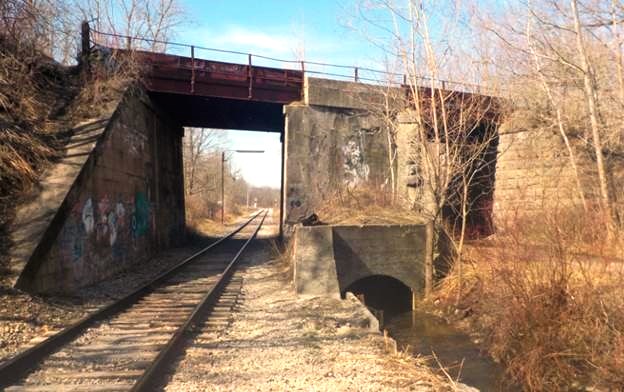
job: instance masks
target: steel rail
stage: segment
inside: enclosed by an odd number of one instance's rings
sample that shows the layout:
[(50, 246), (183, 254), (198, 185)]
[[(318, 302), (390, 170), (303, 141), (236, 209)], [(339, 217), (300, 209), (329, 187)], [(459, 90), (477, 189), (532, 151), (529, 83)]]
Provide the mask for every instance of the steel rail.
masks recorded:
[(0, 390), (17, 383), (48, 356), (70, 342), (95, 323), (110, 317), (125, 310), (142, 298), (156, 289), (157, 285), (173, 275), (200, 256), (234, 236), (260, 215), (264, 211), (260, 210), (236, 229), (205, 247), (159, 275), (133, 292), (88, 315), (38, 344), (18, 354), (0, 365)]
[(246, 241), (227, 266), (219, 279), (202, 299), (185, 322), (175, 333), (148, 368), (134, 385), (130, 392), (146, 392), (156, 390), (160, 383), (166, 368), (183, 348), (185, 338), (191, 331), (194, 325), (201, 321), (202, 317), (206, 315), (208, 309), (216, 300), (228, 283), (234, 271), (241, 256), (251, 241), (255, 239), (262, 226), (265, 219), (268, 214), (268, 210), (266, 210), (258, 226), (251, 237)]

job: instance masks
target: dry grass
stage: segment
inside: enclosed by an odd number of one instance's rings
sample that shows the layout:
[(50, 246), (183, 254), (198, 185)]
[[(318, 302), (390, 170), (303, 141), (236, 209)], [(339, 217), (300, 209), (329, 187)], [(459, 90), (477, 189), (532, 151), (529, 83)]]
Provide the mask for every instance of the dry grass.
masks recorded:
[(5, 42), (0, 35), (0, 125), (2, 129), (2, 137), (0, 141), (0, 197), (4, 198), (22, 190), (37, 178), (38, 167), (44, 162), (58, 156), (58, 150), (67, 136), (60, 131), (61, 125), (53, 119), (62, 113), (74, 93), (71, 77), (71, 72), (29, 49), (13, 47)]
[[(88, 73), (76, 67), (62, 66), (44, 55), (34, 46), (9, 40), (0, 32), (0, 223), (0, 268), (6, 263), (9, 244), (7, 231), (18, 200), (30, 197), (39, 178), (49, 164), (63, 155), (65, 146), (72, 135), (72, 126), (86, 119), (96, 118), (105, 113), (110, 113), (128, 86), (138, 76), (136, 61), (130, 57), (119, 59), (113, 54), (103, 62), (93, 66)], [(0, 277), (4, 276), (1, 269)]]
[[(14, 213), (14, 206), (18, 198), (34, 184), (45, 164), (59, 156), (61, 147), (69, 136), (61, 125), (61, 121), (55, 121), (54, 117), (61, 115), (75, 91), (71, 71), (59, 66), (27, 45), (20, 46), (8, 40), (0, 33), (0, 268), (5, 264), (9, 243), (5, 238), (7, 234), (7, 226)], [(0, 277), (4, 275), (0, 269)]]
[(359, 225), (384, 224), (412, 224), (424, 222), (422, 216), (412, 210), (402, 208), (397, 203), (393, 203), (390, 196), (376, 189), (362, 188), (358, 188), (354, 190), (338, 192), (334, 197), (327, 198), (324, 202), (321, 208), (315, 211), (322, 223), (327, 224)]
[(282, 280), (290, 285), (294, 291), (294, 282), (293, 278), (294, 274), (294, 241), (293, 239), (283, 242), (279, 240), (271, 239), (269, 245), (272, 257), (276, 262), (276, 269), (280, 272)]
[[(474, 244), (468, 248), (461, 281), (454, 269), (437, 290), (438, 297), (448, 310), (461, 309), (460, 314), (467, 315), (473, 331), (479, 331), (490, 353), (506, 365), (510, 379), (523, 385), (526, 390), (537, 391), (573, 390), (588, 386), (596, 386), (610, 390), (622, 390), (624, 386), (624, 259), (619, 245), (605, 242), (604, 225), (584, 223), (600, 221), (594, 216), (545, 213), (539, 221), (519, 221), (503, 228), (503, 234), (485, 243)], [(463, 282), (459, 302), (457, 298), (459, 281)]]
[[(213, 219), (199, 215), (191, 215), (192, 213), (187, 208), (187, 227), (196, 232), (202, 235), (213, 236), (220, 236), (232, 230), (232, 225), (240, 222), (241, 217), (247, 216), (251, 211), (242, 208), (238, 208), (233, 211), (227, 212), (224, 216), (224, 223), (221, 225), (220, 216), (219, 215)], [(188, 216), (192, 216), (190, 220)]]

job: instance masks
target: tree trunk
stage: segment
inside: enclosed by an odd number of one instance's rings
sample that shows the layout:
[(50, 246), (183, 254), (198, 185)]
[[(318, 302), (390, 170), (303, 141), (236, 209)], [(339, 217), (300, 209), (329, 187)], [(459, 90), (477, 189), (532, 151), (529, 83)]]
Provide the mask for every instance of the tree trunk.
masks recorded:
[(577, 4), (577, 0), (570, 0), (574, 20), (574, 24), (576, 35), (577, 50), (581, 61), (581, 67), (583, 72), (584, 92), (587, 102), (589, 112), (593, 146), (595, 154), (598, 173), (602, 208), (607, 220), (607, 230), (610, 238), (614, 237), (615, 231), (612, 207), (609, 194), (609, 187), (601, 138), (598, 120), (598, 113), (596, 99), (596, 91), (594, 83), (593, 72), (586, 50), (583, 38), (583, 34)]
[(433, 287), (433, 263), (434, 241), (434, 220), (429, 220), (426, 225), (425, 254), (425, 296), (426, 297), (431, 295)]

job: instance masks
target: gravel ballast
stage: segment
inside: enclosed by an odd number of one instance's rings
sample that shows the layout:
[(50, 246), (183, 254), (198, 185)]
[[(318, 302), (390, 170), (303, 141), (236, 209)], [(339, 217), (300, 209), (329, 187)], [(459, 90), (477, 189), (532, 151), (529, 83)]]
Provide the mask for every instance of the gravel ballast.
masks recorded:
[(168, 250), (163, 252), (146, 263), (134, 266), (129, 270), (121, 272), (104, 282), (79, 290), (71, 297), (50, 296), (44, 297), (23, 292), (4, 285), (0, 285), (0, 363), (57, 332), (75, 322), (89, 313), (129, 293), (154, 277), (200, 249), (198, 245), (194, 245)]
[(285, 265), (272, 257), (271, 250), (267, 246), (252, 253), (251, 264), (240, 271), (243, 281), (242, 301), (235, 311), (228, 329), (217, 332), (205, 326), (188, 344), (188, 348), (169, 378), (165, 391), (281, 391), (285, 390), (326, 391), (362, 391), (407, 390), (417, 391), (450, 390), (449, 386), (424, 365), (422, 360), (394, 350), (394, 342), (371, 330), (369, 317), (363, 306), (355, 299), (340, 300), (329, 298), (299, 298), (294, 294)]

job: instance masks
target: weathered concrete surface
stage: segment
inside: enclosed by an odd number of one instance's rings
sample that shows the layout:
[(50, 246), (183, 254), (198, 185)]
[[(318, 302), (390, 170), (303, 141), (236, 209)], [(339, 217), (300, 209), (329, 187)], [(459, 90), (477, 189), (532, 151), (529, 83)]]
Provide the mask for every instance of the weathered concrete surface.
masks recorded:
[(424, 275), (425, 241), (426, 236), (425, 225), (371, 225), (367, 226), (333, 226), (333, 236), (334, 254), (340, 287), (343, 292), (357, 280), (374, 275), (384, 275), (392, 277), (400, 281), (417, 293), (421, 292), (424, 287)]
[(368, 307), (363, 304), (352, 292), (346, 292), (345, 296), (345, 300), (346, 300), (355, 304), (359, 304), (361, 306), (363, 315), (369, 322), (367, 329), (372, 332), (381, 332), (380, 322), (378, 318), (373, 315)]
[[(306, 77), (304, 81), (304, 104), (310, 106), (319, 106), (332, 107), (338, 109), (352, 109), (370, 111), (377, 109), (381, 110), (388, 104), (398, 107), (399, 103), (397, 101), (405, 95), (405, 90), (397, 87), (378, 86), (369, 84), (336, 80)], [(390, 102), (385, 102), (387, 98)]]
[(295, 274), (294, 275), (295, 286), (298, 294), (313, 295), (335, 296), (345, 292), (354, 282), (367, 277), (377, 275), (389, 276), (400, 281), (417, 293), (422, 292), (424, 285), (425, 225), (386, 225), (364, 226), (315, 226), (307, 227), (297, 226), (295, 233), (295, 247), (293, 257)]
[(373, 116), (357, 110), (320, 106), (309, 106), (294, 104), (285, 107), (286, 121), (285, 134), (284, 193), (284, 220), (287, 225), (292, 225), (297, 223), (323, 203), (339, 196), (356, 187), (363, 189), (368, 188), (378, 190), (388, 186), (389, 167), (387, 135), (381, 130), (379, 123)]
[(327, 296), (340, 298), (340, 290), (334, 257), (333, 240), (333, 230), (331, 226), (319, 226), (303, 227), (297, 229), (294, 236), (294, 246), (296, 250), (294, 254), (294, 280), (297, 293), (318, 296)]
[(103, 118), (98, 118), (82, 122), (75, 127), (74, 134), (66, 147), (65, 155), (41, 176), (41, 180), (32, 192), (35, 196), (18, 206), (15, 219), (10, 228), (12, 246), (10, 250), (10, 267), (13, 280), (17, 279), (46, 233), (63, 201), (66, 197), (84, 165), (107, 126), (111, 115)]
[[(499, 226), (509, 219), (539, 215), (548, 210), (575, 209), (581, 206), (576, 179), (566, 148), (560, 135), (551, 131), (531, 131), (510, 129), (508, 125), (501, 128), (496, 171), (496, 179), (494, 195), (494, 217)], [(577, 151), (577, 162), (585, 195), (588, 200), (596, 200), (597, 196), (592, 190), (597, 190), (595, 167), (588, 156), (581, 151)]]
[(397, 181), (399, 185), (397, 188), (398, 199), (406, 208), (421, 208), (424, 215), (433, 217), (435, 208), (435, 201), (429, 187), (425, 186), (424, 182), (426, 175), (423, 169), (424, 165), (420, 159), (414, 142), (417, 138), (418, 125), (415, 117), (407, 112), (403, 112), (398, 115), (396, 138), (397, 168)]
[(128, 92), (106, 125), (104, 133), (98, 137), (95, 147), (79, 167), (79, 172), (74, 181), (66, 180), (65, 187), (71, 182), (71, 188), (55, 211), (51, 205), (50, 212), (54, 216), (21, 274), (17, 283), (18, 287), (38, 292), (67, 292), (103, 279), (122, 269), (151, 257), (158, 250), (179, 242), (184, 232), (184, 220), (181, 143), (183, 128), (177, 123), (167, 118), (161, 109), (154, 107), (148, 97), (138, 88)]

